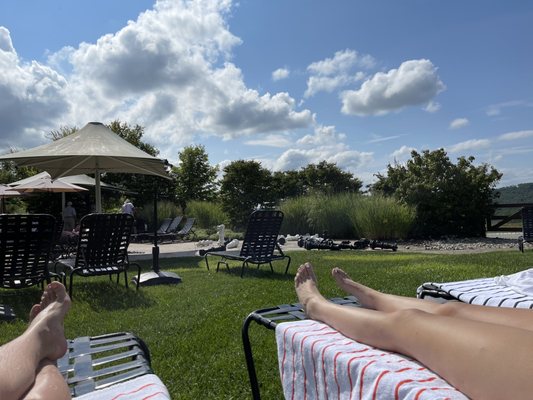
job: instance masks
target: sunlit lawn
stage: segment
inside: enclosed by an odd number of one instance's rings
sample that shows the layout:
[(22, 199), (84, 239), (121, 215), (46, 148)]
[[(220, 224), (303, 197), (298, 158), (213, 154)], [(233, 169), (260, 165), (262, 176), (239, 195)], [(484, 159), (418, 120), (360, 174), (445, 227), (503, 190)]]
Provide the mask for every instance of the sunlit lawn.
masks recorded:
[[(296, 301), (292, 280), (297, 266), (308, 260), (314, 263), (322, 292), (328, 297), (342, 295), (329, 275), (331, 267), (338, 266), (344, 269), (355, 279), (383, 291), (414, 297), (417, 286), (426, 281), (448, 281), (507, 274), (533, 266), (533, 251), (523, 253), (511, 251), (466, 255), (435, 255), (381, 251), (328, 251), (292, 252), (292, 265), (288, 276), (283, 275), (282, 264), (275, 265), (276, 273), (272, 275), (267, 267), (246, 271), (244, 278), (240, 279), (236, 263), (231, 274), (224, 270), (218, 273), (207, 271), (202, 258), (161, 259), (161, 269), (178, 273), (184, 281), (179, 285), (146, 287), (137, 291), (110, 282), (107, 278), (75, 279), (73, 306), (66, 322), (67, 337), (72, 337), (120, 331), (132, 331), (146, 341), (151, 351), (154, 369), (167, 386), (173, 399), (247, 399), (251, 397), (241, 342), (241, 328), (243, 320), (249, 312), (263, 307)], [(263, 398), (268, 399), (282, 398), (278, 375), (274, 333), (253, 323), (250, 331)], [(40, 288), (16, 291), (2, 290), (0, 302), (13, 305), (19, 317), (16, 323), (0, 323), (0, 344), (12, 339), (24, 330), (30, 305), (39, 300)], [(142, 266), (148, 270), (151, 264), (145, 261)]]

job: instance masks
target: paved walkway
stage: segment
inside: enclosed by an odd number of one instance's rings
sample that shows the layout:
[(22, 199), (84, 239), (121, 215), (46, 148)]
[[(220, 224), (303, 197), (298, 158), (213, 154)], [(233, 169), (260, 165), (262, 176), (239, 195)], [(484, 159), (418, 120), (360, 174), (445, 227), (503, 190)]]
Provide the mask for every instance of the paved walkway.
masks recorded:
[[(189, 257), (200, 256), (196, 253), (202, 249), (207, 249), (207, 247), (200, 247), (196, 241), (178, 242), (172, 243), (166, 242), (158, 245), (160, 256), (160, 258)], [(130, 260), (147, 260), (152, 258), (152, 251), (154, 247), (152, 243), (130, 243), (128, 250)], [(280, 247), (285, 251), (300, 250), (305, 250), (297, 246), (297, 241), (289, 241), (283, 246)], [(240, 247), (235, 249), (229, 250), (238, 254), (240, 250)]]

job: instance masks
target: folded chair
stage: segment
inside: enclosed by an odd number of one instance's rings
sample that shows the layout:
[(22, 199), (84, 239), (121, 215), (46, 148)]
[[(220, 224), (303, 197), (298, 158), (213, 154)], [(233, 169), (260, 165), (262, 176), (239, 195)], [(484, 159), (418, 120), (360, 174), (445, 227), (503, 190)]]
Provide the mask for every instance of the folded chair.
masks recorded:
[[(62, 278), (49, 272), (48, 263), (54, 238), (55, 220), (53, 216), (45, 214), (31, 214), (27, 215), (17, 214), (1, 214), (0, 219), (0, 289), (20, 289), (38, 285), (44, 286), (44, 282), (50, 283), (51, 277)], [(0, 318), (9, 320), (14, 318), (13, 310), (8, 305), (0, 307)]]
[(132, 399), (171, 399), (165, 386), (152, 370), (149, 349), (141, 339), (131, 333), (122, 332), (99, 336), (89, 337), (80, 337), (67, 341), (68, 349), (65, 355), (57, 361), (58, 368), (63, 375), (68, 384), (73, 398), (81, 400), (97, 399), (101, 400)]
[[(408, 357), (359, 343), (342, 335), (329, 326), (316, 321), (307, 320), (300, 303), (261, 309), (253, 312), (245, 319), (242, 329), (242, 339), (253, 399), (257, 400), (261, 398), (249, 336), (249, 328), (252, 321), (271, 330), (275, 330), (277, 345), (280, 376), (285, 399), (425, 399), (444, 399), (466, 400), (466, 397), (434, 373)], [(329, 301), (345, 306), (360, 306), (353, 296), (343, 298), (334, 298)]]
[(527, 241), (527, 243), (533, 243), (533, 207), (530, 206), (522, 208), (522, 235), (518, 239), (518, 244), (520, 252), (524, 252), (524, 245)]
[(121, 273), (124, 274), (126, 288), (128, 285), (128, 278), (127, 273), (131, 265), (137, 267), (137, 290), (140, 279), (141, 269), (139, 265), (129, 262), (127, 251), (134, 220), (130, 214), (89, 214), (81, 219), (80, 224), (79, 240), (75, 259), (62, 259), (56, 262), (55, 268), (61, 267), (68, 271), (69, 278), (69, 293), (72, 298), (74, 274), (85, 277), (108, 275), (117, 275), (117, 284)]
[(453, 300), (473, 304), (489, 306), (520, 308), (528, 308), (533, 309), (533, 268), (512, 274), (501, 276), (443, 283), (426, 282), (417, 288), (417, 297), (435, 300), (440, 302)]
[(249, 218), (248, 225), (242, 245), (240, 253), (221, 251), (206, 251), (204, 256), (207, 268), (209, 271), (208, 256), (217, 256), (222, 259), (217, 263), (217, 273), (222, 263), (229, 270), (228, 260), (242, 261), (241, 274), (242, 278), (245, 266), (255, 263), (258, 267), (263, 264), (268, 264), (273, 273), (272, 261), (287, 259), (287, 264), (285, 270), (286, 275), (290, 265), (291, 258), (283, 253), (278, 243), (278, 237), (283, 219), (283, 213), (280, 211), (268, 210), (257, 210), (252, 213)]

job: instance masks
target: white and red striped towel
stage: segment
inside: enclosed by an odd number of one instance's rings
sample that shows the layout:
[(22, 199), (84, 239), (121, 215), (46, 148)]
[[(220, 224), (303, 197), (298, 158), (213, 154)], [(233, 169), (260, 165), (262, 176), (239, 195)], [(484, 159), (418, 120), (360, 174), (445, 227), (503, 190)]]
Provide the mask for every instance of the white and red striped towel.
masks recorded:
[(170, 396), (165, 386), (156, 374), (147, 374), (139, 377), (98, 390), (74, 398), (74, 400), (170, 400)]
[(495, 277), (475, 279), (462, 281), (442, 283), (425, 283), (417, 289), (418, 296), (424, 289), (439, 289), (449, 294), (462, 302), (488, 306), (523, 308), (528, 308), (533, 309), (533, 269), (528, 269), (514, 274)]
[(327, 325), (311, 320), (281, 323), (276, 328), (279, 366), (285, 398), (289, 400), (322, 399), (362, 399), (392, 400), (401, 399), (410, 400), (443, 399), (464, 400), (468, 398), (437, 375), (420, 364), (407, 357), (368, 346), (349, 339)]

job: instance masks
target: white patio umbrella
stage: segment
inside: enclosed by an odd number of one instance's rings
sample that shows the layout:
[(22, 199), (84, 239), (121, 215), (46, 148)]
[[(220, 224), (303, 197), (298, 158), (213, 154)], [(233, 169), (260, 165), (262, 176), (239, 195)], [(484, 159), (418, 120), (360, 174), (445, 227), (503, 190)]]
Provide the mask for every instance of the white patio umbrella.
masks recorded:
[(55, 192), (59, 193), (72, 192), (87, 191), (88, 189), (66, 182), (59, 179), (54, 180), (50, 178), (46, 177), (40, 177), (25, 183), (18, 185), (12, 188), (19, 192), (25, 193), (40, 192)]
[(9, 186), (0, 184), (0, 212), (4, 214), (4, 198), (9, 197), (19, 196), (22, 194)]
[[(21, 166), (33, 166), (46, 171), (55, 179), (71, 175), (82, 174), (95, 174), (95, 189), (96, 211), (101, 212), (100, 172), (119, 173), (129, 173), (153, 175), (171, 179), (166, 169), (168, 163), (164, 160), (152, 156), (126, 141), (99, 122), (90, 122), (77, 132), (55, 141), (32, 149), (0, 156), (0, 161), (12, 161)], [(176, 283), (181, 281), (180, 277), (171, 272), (164, 272), (159, 270), (159, 251), (156, 236), (154, 240), (153, 255), (153, 272), (142, 274), (141, 279), (141, 285), (152, 285), (162, 283)]]
[(12, 161), (21, 166), (33, 166), (46, 171), (55, 179), (71, 175), (82, 174), (95, 174), (95, 189), (96, 211), (101, 213), (101, 197), (100, 172), (121, 173), (130, 173), (154, 175), (170, 179), (166, 169), (167, 161), (152, 156), (136, 147), (123, 139), (100, 122), (90, 122), (80, 130), (63, 138), (41, 146), (27, 150), (0, 156), (0, 161)]

